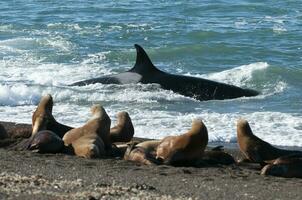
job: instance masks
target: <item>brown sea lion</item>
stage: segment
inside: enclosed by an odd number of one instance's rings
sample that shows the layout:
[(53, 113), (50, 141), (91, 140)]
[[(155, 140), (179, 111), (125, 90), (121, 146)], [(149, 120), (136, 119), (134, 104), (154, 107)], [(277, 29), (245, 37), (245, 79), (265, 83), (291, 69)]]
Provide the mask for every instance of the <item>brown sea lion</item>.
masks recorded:
[(38, 132), (42, 130), (50, 130), (57, 134), (60, 138), (62, 138), (66, 132), (72, 129), (72, 127), (67, 126), (57, 122), (53, 116), (52, 114), (53, 104), (53, 99), (51, 95), (47, 94), (41, 98), (40, 102), (37, 107), (33, 114), (32, 119), (32, 135), (34, 135)]
[(295, 177), (298, 178), (302, 178), (302, 156), (299, 154), (292, 154), (294, 155), (284, 156), (279, 158), (274, 161), (273, 164), (269, 164), (263, 167), (261, 171), (261, 174), (264, 175), (268, 175), (284, 177), (289, 178)]
[(265, 163), (271, 163), (276, 159), (282, 156), (293, 154), (301, 154), (302, 152), (296, 151), (286, 150), (277, 148), (255, 136), (252, 131), (247, 121), (243, 119), (239, 119), (237, 123), (237, 140), (240, 150), (247, 160), (253, 162), (259, 163), (263, 165)]
[(28, 149), (39, 153), (57, 153), (61, 152), (64, 146), (64, 142), (63, 141), (58, 135), (51, 131), (47, 130), (37, 132), (35, 135), (33, 135), (30, 141)]
[[(100, 155), (102, 154), (102, 150), (105, 146), (106, 151), (111, 149), (111, 143), (109, 138), (109, 134), (111, 121), (105, 110), (102, 106), (98, 105), (93, 105), (91, 108), (92, 117), (84, 126), (70, 130), (64, 135), (63, 139), (65, 146), (73, 145), (72, 146), (76, 155), (86, 157)], [(97, 149), (98, 151), (100, 153), (97, 153)], [(98, 141), (101, 140), (102, 142)]]
[(139, 143), (131, 142), (133, 143), (128, 144), (128, 147), (124, 155), (124, 160), (128, 160), (133, 161), (138, 163), (147, 165), (160, 164), (160, 160), (159, 162), (155, 157), (156, 157), (156, 149), (159, 144), (160, 144), (160, 140), (149, 140), (151, 141), (147, 141)]
[(31, 124), (18, 123), (14, 122), (6, 122), (0, 121), (0, 124), (6, 133), (7, 137), (10, 138), (16, 139), (17, 138), (28, 138), (30, 137), (32, 132), (32, 128)]
[(179, 165), (186, 165), (200, 158), (203, 154), (206, 146), (208, 142), (208, 132), (206, 127), (203, 122), (199, 119), (193, 120), (191, 129), (187, 133), (177, 136), (169, 136), (162, 139), (156, 150), (156, 159), (162, 160), (164, 164)]
[(0, 147), (11, 148), (9, 149), (19, 150), (23, 150), (27, 149), (28, 139), (31, 135), (32, 130), (32, 126), (29, 124), (18, 123), (12, 122), (4, 122), (0, 121), (0, 127), (2, 127), (2, 130), (0, 130), (0, 134), (2, 137)]
[(110, 129), (110, 139), (112, 143), (119, 142), (128, 142), (133, 138), (134, 132), (134, 128), (130, 117), (128, 113), (126, 112), (119, 112), (117, 115), (117, 125)]
[(98, 158), (102, 156), (105, 156), (106, 154), (104, 142), (102, 140), (98, 135), (94, 134), (86, 134), (76, 140), (72, 142), (72, 146), (74, 150), (75, 155), (86, 158)]

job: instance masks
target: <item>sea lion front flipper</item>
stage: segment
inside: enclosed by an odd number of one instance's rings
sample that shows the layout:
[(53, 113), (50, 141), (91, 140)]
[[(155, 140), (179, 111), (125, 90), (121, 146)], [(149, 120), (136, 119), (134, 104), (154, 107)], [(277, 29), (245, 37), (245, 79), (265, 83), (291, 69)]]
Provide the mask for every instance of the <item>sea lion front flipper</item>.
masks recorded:
[(266, 164), (262, 157), (262, 156), (258, 153), (262, 151), (259, 151), (259, 148), (255, 147), (253, 150), (247, 151), (248, 156), (250, 156), (247, 158), (251, 160), (251, 162), (258, 163), (262, 166), (262, 167), (266, 165)]

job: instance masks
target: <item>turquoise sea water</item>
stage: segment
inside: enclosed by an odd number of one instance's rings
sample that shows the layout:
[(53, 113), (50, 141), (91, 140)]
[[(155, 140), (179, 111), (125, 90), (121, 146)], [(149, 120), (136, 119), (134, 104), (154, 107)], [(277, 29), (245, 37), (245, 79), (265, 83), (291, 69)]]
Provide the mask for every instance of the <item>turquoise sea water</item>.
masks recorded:
[[(223, 1), (77, 1), (47, 1), (29, 0), (27, 1), (0, 1), (0, 121), (30, 122), (32, 113), (43, 94), (52, 93), (55, 102), (54, 115), (58, 121), (75, 126), (81, 126), (89, 117), (89, 107), (95, 103), (103, 104), (114, 124), (116, 112), (123, 110), (128, 111), (133, 120), (137, 136), (157, 138), (172, 134), (179, 134), (189, 128), (193, 118), (202, 118), (208, 127), (210, 141), (236, 143), (236, 120), (242, 116), (249, 121), (256, 135), (274, 144), (292, 146), (302, 146), (302, 44), (302, 13), (301, 2), (297, 0), (281, 2), (269, 1), (245, 1), (241, 0)], [(201, 77), (260, 91), (261, 96), (231, 100), (201, 102), (162, 89), (157, 85), (104, 85), (98, 84), (82, 87), (71, 87), (67, 85), (76, 81), (124, 71), (129, 69), (134, 65), (136, 53), (132, 44), (136, 43), (143, 46), (156, 66), (162, 70), (172, 73)]]

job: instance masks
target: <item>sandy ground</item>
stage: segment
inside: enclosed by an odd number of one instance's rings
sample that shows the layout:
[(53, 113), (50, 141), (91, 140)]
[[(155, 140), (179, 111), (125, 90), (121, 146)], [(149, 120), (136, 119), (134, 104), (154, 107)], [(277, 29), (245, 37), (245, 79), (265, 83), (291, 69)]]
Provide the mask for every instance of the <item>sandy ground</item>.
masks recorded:
[[(0, 199), (302, 199), (302, 179), (290, 178), (292, 179), (273, 177), (269, 176), (265, 177), (260, 175), (260, 166), (256, 164), (233, 165), (227, 166), (186, 167), (158, 166), (144, 166), (129, 161), (125, 161), (119, 158), (101, 159), (89, 159), (79, 158), (75, 156), (60, 154), (40, 154), (27, 151), (17, 151), (10, 148), (15, 145), (18, 140), (14, 139), (0, 140)], [(30, 127), (29, 125), (0, 122), (9, 131), (16, 127)], [(240, 158), (240, 154), (236, 148), (227, 148), (226, 151), (230, 153), (236, 158)]]

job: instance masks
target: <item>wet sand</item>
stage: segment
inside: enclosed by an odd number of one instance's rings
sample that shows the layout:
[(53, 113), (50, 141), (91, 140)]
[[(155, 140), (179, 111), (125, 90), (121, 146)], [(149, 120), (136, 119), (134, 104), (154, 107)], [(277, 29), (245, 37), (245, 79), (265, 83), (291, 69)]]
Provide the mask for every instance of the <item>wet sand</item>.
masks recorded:
[[(1, 147), (0, 152), (0, 199), (190, 199), (302, 199), (302, 179), (291, 178), (291, 179), (267, 176), (267, 177), (260, 175), (260, 166), (256, 164), (233, 165), (225, 166), (220, 165), (199, 167), (176, 167), (160, 165), (161, 166), (146, 166), (123, 160), (119, 158), (99, 159), (89, 159), (79, 158), (75, 156), (60, 154), (40, 154), (27, 151), (17, 151), (10, 148), (22, 139), (0, 140)], [(31, 125), (0, 122), (9, 131), (16, 127), (22, 127), (27, 128)], [(230, 153), (238, 160), (241, 156), (236, 147), (233, 148), (229, 147), (225, 150)]]

